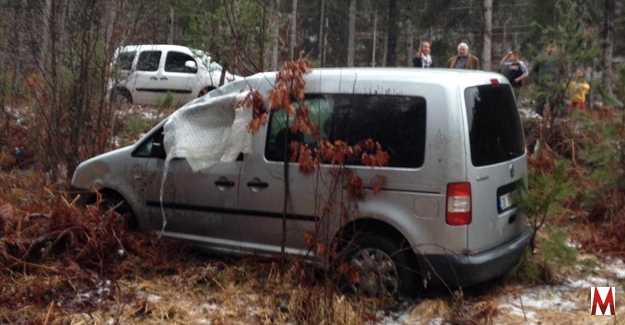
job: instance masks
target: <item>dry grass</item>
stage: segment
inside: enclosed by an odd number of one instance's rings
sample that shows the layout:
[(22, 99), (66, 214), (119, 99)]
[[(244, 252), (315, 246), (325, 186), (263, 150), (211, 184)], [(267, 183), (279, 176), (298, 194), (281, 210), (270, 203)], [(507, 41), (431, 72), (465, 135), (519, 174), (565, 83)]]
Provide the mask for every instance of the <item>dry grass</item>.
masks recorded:
[(364, 324), (366, 320), (375, 319), (375, 310), (389, 303), (382, 300), (348, 298), (335, 290), (330, 283), (319, 283), (313, 277), (312, 267), (294, 260), (289, 263), (290, 268), (282, 273), (274, 260), (243, 259), (235, 261), (213, 260), (195, 254), (180, 243), (127, 231), (121, 215), (92, 206), (80, 208), (66, 198), (42, 187), (41, 175), (15, 172), (0, 173), (0, 181), (7, 185), (0, 189), (0, 284), (3, 290), (0, 300), (0, 323), (19, 324), (244, 324)]

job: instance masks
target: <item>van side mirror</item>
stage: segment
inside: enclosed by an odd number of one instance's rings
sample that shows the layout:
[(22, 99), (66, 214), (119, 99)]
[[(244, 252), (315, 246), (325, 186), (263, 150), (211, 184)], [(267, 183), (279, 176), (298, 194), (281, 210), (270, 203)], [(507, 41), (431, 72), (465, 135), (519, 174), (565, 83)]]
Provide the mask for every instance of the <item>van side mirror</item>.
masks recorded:
[(188, 70), (193, 72), (197, 71), (197, 65), (195, 61), (190, 60), (185, 62), (185, 66)]

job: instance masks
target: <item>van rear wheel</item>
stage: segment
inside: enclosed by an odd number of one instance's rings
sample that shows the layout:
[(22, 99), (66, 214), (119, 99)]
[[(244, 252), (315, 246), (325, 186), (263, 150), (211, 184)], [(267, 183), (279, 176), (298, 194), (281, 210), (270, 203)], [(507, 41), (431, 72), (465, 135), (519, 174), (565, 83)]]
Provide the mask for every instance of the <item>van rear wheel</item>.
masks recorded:
[(388, 296), (413, 297), (417, 295), (419, 279), (417, 271), (417, 265), (412, 248), (404, 246), (382, 235), (370, 233), (364, 233), (356, 235), (342, 252), (344, 257), (343, 261), (347, 268), (342, 276), (343, 288), (353, 293), (373, 297)]

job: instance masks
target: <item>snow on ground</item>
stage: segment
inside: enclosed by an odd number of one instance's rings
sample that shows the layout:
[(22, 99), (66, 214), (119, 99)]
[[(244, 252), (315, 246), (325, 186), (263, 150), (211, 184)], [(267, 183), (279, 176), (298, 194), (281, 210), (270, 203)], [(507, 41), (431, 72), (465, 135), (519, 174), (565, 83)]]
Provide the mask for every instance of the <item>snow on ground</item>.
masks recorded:
[[(611, 260), (598, 266), (591, 272), (582, 272), (572, 275), (557, 285), (519, 285), (506, 287), (499, 293), (491, 294), (487, 297), (465, 297), (465, 303), (468, 309), (480, 303), (494, 299), (497, 304), (497, 311), (492, 320), (492, 324), (539, 324), (543, 325), (552, 324), (625, 324), (625, 263), (620, 260)], [(414, 304), (404, 306), (403, 310), (382, 318), (377, 324), (394, 325), (418, 324), (431, 325), (445, 324), (444, 318), (439, 314), (430, 312), (424, 318), (422, 304), (431, 304), (430, 299)], [(616, 286), (616, 316), (590, 316), (590, 290), (591, 286)], [(442, 305), (438, 309), (450, 308)]]

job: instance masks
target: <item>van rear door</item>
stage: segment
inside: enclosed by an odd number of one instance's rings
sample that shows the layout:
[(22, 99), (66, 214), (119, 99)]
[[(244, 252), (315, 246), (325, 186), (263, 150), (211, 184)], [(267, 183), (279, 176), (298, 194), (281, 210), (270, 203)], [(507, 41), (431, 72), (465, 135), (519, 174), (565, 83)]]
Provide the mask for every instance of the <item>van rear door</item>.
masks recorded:
[(525, 176), (527, 169), (524, 135), (514, 96), (508, 84), (493, 82), (492, 84), (467, 87), (464, 92), (470, 153), (467, 158), (467, 176), (471, 185), (472, 203), (472, 220), (468, 228), (468, 249), (472, 254), (484, 251), (509, 241), (524, 230), (527, 222), (525, 217), (516, 207), (512, 201), (512, 194)]

